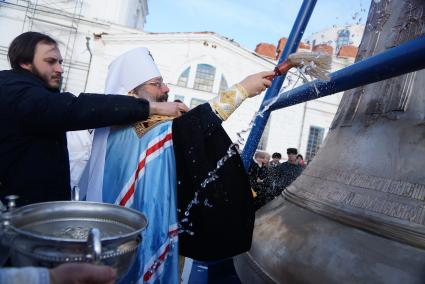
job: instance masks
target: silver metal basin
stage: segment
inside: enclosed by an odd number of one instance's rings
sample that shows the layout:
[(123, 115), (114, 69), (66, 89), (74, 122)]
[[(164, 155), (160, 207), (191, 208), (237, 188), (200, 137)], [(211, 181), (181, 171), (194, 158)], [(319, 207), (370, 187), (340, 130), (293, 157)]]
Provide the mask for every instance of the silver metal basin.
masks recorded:
[(147, 218), (141, 213), (131, 209), (109, 204), (73, 201), (59, 201), (33, 204), (16, 209), (9, 213), (3, 214), (3, 243), (10, 247), (10, 255), (13, 266), (36, 266), (53, 267), (66, 262), (88, 262), (105, 264), (116, 268), (118, 272), (118, 278), (125, 274), (134, 262), (135, 256), (141, 241), (141, 233), (147, 225)]

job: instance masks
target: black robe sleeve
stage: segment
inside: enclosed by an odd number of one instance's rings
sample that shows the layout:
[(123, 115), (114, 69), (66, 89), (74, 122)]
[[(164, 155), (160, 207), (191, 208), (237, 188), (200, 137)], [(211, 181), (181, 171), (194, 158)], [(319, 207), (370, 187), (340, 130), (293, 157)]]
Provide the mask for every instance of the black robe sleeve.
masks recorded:
[[(233, 155), (217, 173), (219, 178), (200, 191), (199, 199), (202, 204), (207, 198), (212, 207), (201, 205), (194, 205), (190, 211), (189, 217), (184, 214), (189, 203), (194, 197), (195, 191), (202, 189), (200, 184), (208, 177), (208, 173), (216, 168), (217, 161), (225, 155), (232, 142), (222, 127), (221, 121), (213, 112), (208, 103), (199, 106), (173, 121), (173, 140), (177, 170), (177, 179), (178, 217), (183, 230), (188, 230), (194, 233), (193, 235), (183, 231), (179, 236), (179, 254), (198, 260), (209, 260), (220, 259), (233, 256), (249, 250), (251, 245), (254, 220), (253, 199), (248, 178), (239, 155)], [(187, 222), (183, 221), (187, 217)]]
[(9, 80), (1, 85), (0, 94), (1, 103), (0, 108), (2, 114), (12, 117), (18, 122), (21, 127), (38, 132), (56, 132), (97, 128), (113, 125), (127, 124), (146, 119), (149, 115), (149, 101), (128, 96), (92, 94), (81, 94), (77, 97), (70, 93), (61, 93), (50, 90), (36, 80), (30, 80), (29, 75), (22, 74), (21, 76), (17, 75), (11, 80)]

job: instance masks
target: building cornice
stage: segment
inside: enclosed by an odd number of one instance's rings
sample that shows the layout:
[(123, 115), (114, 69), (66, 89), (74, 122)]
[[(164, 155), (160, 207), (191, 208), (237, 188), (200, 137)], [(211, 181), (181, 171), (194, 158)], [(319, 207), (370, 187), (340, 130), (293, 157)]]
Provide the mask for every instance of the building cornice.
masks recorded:
[(121, 43), (124, 41), (138, 42), (136, 41), (147, 42), (164, 42), (183, 43), (187, 44), (187, 42), (198, 42), (202, 43), (206, 41), (210, 44), (214, 44), (230, 50), (230, 51), (262, 65), (265, 67), (269, 68), (275, 65), (273, 61), (265, 58), (236, 44), (225, 38), (215, 33), (209, 32), (178, 33), (155, 33), (137, 32), (139, 33), (113, 34), (102, 36), (102, 40), (106, 43)]

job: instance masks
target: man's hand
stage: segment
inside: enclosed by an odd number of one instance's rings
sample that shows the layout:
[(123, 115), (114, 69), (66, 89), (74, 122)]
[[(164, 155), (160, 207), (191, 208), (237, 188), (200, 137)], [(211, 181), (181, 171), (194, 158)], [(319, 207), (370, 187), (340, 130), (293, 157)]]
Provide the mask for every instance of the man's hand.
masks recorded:
[(116, 274), (116, 270), (110, 267), (101, 265), (96, 265), (85, 263), (66, 263), (68, 264), (63, 264), (53, 269), (49, 269), (50, 275), (50, 280), (51, 284), (111, 284), (115, 283)]
[(150, 115), (160, 115), (173, 116), (177, 117), (182, 115), (182, 113), (188, 112), (189, 108), (184, 104), (179, 102), (150, 102)]
[(263, 72), (257, 73), (246, 77), (246, 78), (239, 83), (247, 92), (250, 98), (251, 97), (256, 96), (262, 92), (271, 85), (271, 81), (267, 79), (266, 78), (266, 77), (271, 76), (275, 74), (274, 71), (267, 71)]

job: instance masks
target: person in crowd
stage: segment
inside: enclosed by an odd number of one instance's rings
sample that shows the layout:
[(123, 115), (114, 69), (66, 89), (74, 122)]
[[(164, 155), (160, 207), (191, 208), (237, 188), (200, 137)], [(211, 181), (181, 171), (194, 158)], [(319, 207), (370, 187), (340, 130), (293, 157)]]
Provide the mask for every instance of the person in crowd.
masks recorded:
[[(254, 216), (249, 182), (240, 158), (221, 125), (244, 100), (265, 90), (271, 83), (266, 77), (273, 72), (263, 72), (250, 76), (206, 103), (196, 107), (180, 117), (170, 116), (152, 116), (146, 121), (95, 130), (91, 157), (80, 182), (81, 196), (86, 195), (87, 200), (112, 203), (136, 209), (145, 213), (149, 221), (149, 225), (144, 233), (143, 244), (135, 264), (124, 282), (139, 281), (165, 283), (178, 283), (178, 254), (200, 260), (213, 260), (226, 258), (248, 250), (251, 244)], [(149, 51), (141, 47), (128, 51), (110, 63), (106, 85), (106, 92), (146, 99), (151, 102), (165, 101), (169, 91)], [(218, 162), (224, 155), (228, 160), (216, 169)]]
[(279, 166), (281, 165), (280, 161), (282, 157), (280, 153), (276, 152), (272, 154), (272, 159), (269, 164), (267, 168), (266, 177), (264, 180), (264, 186), (265, 190), (261, 202), (257, 202), (257, 209), (261, 207), (267, 203), (280, 193), (278, 193), (281, 187), (280, 183), (281, 181), (280, 168)]
[(150, 102), (146, 99), (127, 96), (106, 96), (98, 94), (81, 94), (77, 97), (70, 93), (60, 93), (63, 71), (62, 64), (63, 60), (56, 41), (47, 35), (35, 32), (26, 32), (15, 38), (9, 46), (8, 57), (12, 69), (0, 71), (0, 144), (0, 197), (12, 194), (20, 195), (19, 205), (25, 205), (30, 203), (70, 199), (70, 170), (65, 131), (87, 129), (112, 125), (128, 124), (147, 119), (149, 115), (180, 115), (182, 110), (188, 110), (182, 103), (166, 103)]
[(254, 209), (256, 210), (265, 204), (267, 197), (268, 193), (268, 189), (265, 181), (267, 177), (268, 171), (268, 167), (270, 156), (268, 153), (261, 151), (257, 151), (254, 155), (254, 163), (252, 163), (248, 171), (248, 174), (250, 179), (250, 183), (252, 188), (255, 193), (254, 205)]
[(256, 151), (253, 158), (254, 163), (252, 163), (248, 171), (251, 186), (256, 193), (260, 191), (267, 173), (267, 169), (268, 161), (267, 156), (269, 155), (265, 152), (259, 151)]
[(280, 185), (280, 192), (285, 188), (291, 184), (301, 173), (303, 169), (298, 163), (297, 160), (298, 150), (295, 148), (288, 148), (287, 150), (288, 160), (279, 166), (279, 170), (281, 175), (280, 177), (281, 181), (279, 187)]
[(306, 165), (302, 155), (300, 154), (297, 155), (297, 160), (296, 160), (298, 165), (300, 165), (302, 169), (305, 169)]
[[(302, 171), (302, 167), (298, 165), (297, 161), (297, 157), (298, 151), (294, 148), (288, 148), (287, 151), (288, 158), (287, 162), (281, 163), (272, 163), (268, 168), (266, 178), (264, 181), (264, 186), (267, 190), (264, 193), (263, 198), (258, 200), (262, 202), (256, 202), (257, 207), (255, 208), (257, 209), (274, 199), (275, 197), (280, 195), (284, 189), (288, 186), (300, 175)], [(279, 155), (275, 155), (275, 157), (279, 157)]]
[(282, 158), (282, 157), (281, 153), (277, 152), (276, 152), (272, 154), (272, 159), (269, 163), (269, 166), (274, 167), (280, 165), (280, 161)]

